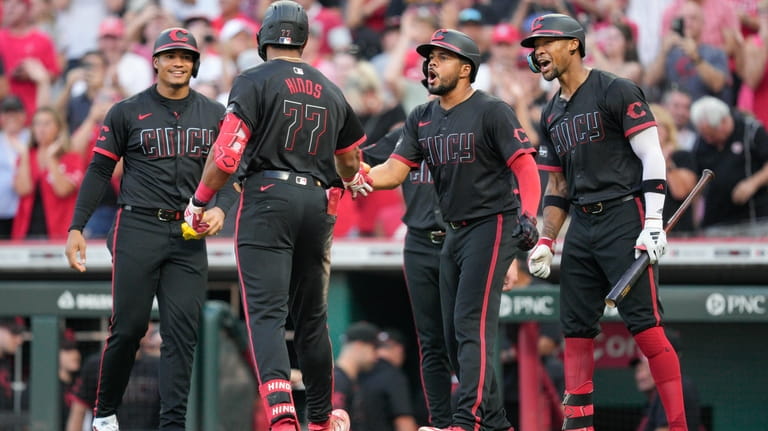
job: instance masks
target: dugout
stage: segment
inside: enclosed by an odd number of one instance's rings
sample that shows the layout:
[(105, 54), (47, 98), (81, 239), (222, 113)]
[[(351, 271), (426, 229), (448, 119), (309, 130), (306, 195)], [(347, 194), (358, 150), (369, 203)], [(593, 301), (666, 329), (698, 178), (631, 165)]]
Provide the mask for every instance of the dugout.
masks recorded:
[[(768, 377), (764, 364), (768, 349), (764, 340), (768, 329), (768, 285), (765, 276), (768, 265), (768, 240), (670, 240), (670, 253), (662, 262), (662, 298), (665, 303), (667, 324), (680, 333), (684, 351), (681, 360), (684, 372), (697, 384), (711, 431), (768, 430), (768, 412), (763, 407)], [(89, 272), (85, 277), (66, 268), (62, 244), (0, 244), (0, 315), (28, 315), (32, 340), (28, 344), (29, 359), (30, 430), (55, 430), (57, 391), (51, 390), (57, 382), (56, 355), (61, 318), (104, 319), (110, 311), (109, 262), (107, 251), (97, 243), (89, 244)], [(384, 327), (396, 327), (407, 335), (413, 334), (406, 291), (401, 273), (402, 243), (383, 241), (347, 241), (334, 245), (329, 321), (334, 347), (339, 348), (339, 337), (349, 323), (363, 318)], [(209, 261), (211, 268), (211, 288), (200, 343), (206, 347), (198, 353), (190, 410), (196, 412), (189, 429), (221, 429), (222, 406), (231, 406), (232, 399), (222, 398), (222, 391), (210, 389), (222, 379), (217, 370), (241, 366), (239, 362), (228, 363), (238, 352), (239, 297), (234, 280), (234, 258), (230, 240), (218, 239), (209, 243)], [(610, 329), (598, 352), (609, 360), (595, 374), (596, 421), (609, 421), (601, 429), (616, 431), (633, 429), (630, 424), (644, 402), (635, 387), (631, 369), (622, 363), (632, 351), (632, 344), (621, 332), (617, 317), (610, 312), (604, 320)], [(500, 312), (504, 322), (545, 321), (557, 319), (559, 300), (556, 289), (531, 288), (506, 294)], [(418, 383), (415, 342), (412, 338), (406, 365), (411, 381)], [(246, 372), (233, 380), (243, 384), (236, 400), (254, 396)]]

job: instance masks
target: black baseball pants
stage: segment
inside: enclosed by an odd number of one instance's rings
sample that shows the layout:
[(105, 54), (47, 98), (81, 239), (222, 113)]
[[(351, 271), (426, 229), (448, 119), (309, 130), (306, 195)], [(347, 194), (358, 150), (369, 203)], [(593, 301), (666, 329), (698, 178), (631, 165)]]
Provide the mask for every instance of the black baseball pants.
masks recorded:
[(131, 212), (120, 209), (106, 243), (112, 252), (113, 274), (112, 285), (113, 307), (108, 336), (101, 361), (96, 411), (96, 416), (102, 417), (114, 414), (120, 403), (127, 385), (140, 340), (146, 334), (154, 297), (157, 296), (162, 341), (159, 380), (161, 402), (160, 430), (184, 430), (187, 403), (194, 352), (197, 343), (200, 314), (206, 291), (207, 279), (207, 256), (205, 240), (183, 240), (180, 221), (164, 222), (153, 216)]
[(494, 215), (467, 222), (457, 229), (449, 228), (442, 252), (440, 266), (440, 291), (443, 310), (443, 318), (449, 355), (459, 380), (458, 399), (452, 423), (468, 431), (478, 429), (498, 431), (510, 429), (503, 406), (503, 399), (495, 371), (494, 361), (499, 323), (500, 298), (505, 275), (517, 252), (517, 240), (511, 235), (517, 224), (515, 213)]
[(442, 243), (436, 244), (429, 238), (432, 230), (414, 229), (409, 228), (405, 237), (404, 258), (404, 273), (413, 313), (413, 317), (418, 339), (420, 359), (420, 375), (430, 418), (430, 424), (436, 427), (445, 428), (451, 425), (452, 418), (451, 397), (451, 369), (446, 348), (439, 289), (439, 268)]
[(312, 180), (296, 182), (293, 175), (288, 181), (263, 178), (257, 173), (248, 177), (243, 190), (237, 224), (237, 261), (245, 314), (260, 385), (273, 380), (290, 380), (290, 361), (285, 339), (285, 324), (289, 314), (293, 320), (295, 333), (294, 344), (305, 385), (309, 421), (321, 423), (327, 420), (332, 408), (332, 380), (333, 358), (327, 325), (327, 293), (330, 271), (330, 250), (335, 216), (327, 214), (327, 198), (325, 189), (314, 184)]

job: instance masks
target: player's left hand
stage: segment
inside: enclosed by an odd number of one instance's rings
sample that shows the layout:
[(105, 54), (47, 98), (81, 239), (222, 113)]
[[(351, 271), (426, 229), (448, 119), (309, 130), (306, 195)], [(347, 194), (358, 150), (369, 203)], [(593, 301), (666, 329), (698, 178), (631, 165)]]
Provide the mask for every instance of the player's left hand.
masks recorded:
[(373, 189), (372, 185), (373, 181), (367, 173), (364, 166), (361, 166), (357, 173), (352, 178), (342, 178), (342, 180), (344, 187), (352, 192), (352, 198), (355, 199), (359, 193), (363, 196), (367, 196)]
[(635, 250), (635, 258), (639, 258), (641, 251), (646, 251), (650, 259), (650, 263), (655, 264), (666, 253), (667, 243), (666, 234), (663, 228), (663, 221), (660, 219), (645, 219), (644, 227), (636, 241)]
[(224, 224), (225, 214), (223, 210), (218, 207), (214, 207), (205, 211), (203, 216), (202, 223), (208, 225), (208, 229), (204, 233), (211, 236), (216, 235), (223, 229)]
[(517, 258), (512, 261), (506, 273), (503, 283), (502, 291), (504, 292), (511, 291), (517, 282), (519, 277), (518, 266)]
[(193, 198), (190, 198), (188, 205), (185, 210), (184, 214), (184, 218), (188, 225), (198, 233), (203, 233), (208, 229), (208, 225), (202, 221), (205, 213), (205, 208), (200, 206), (193, 205)]
[(539, 234), (536, 227), (537, 219), (525, 212), (518, 217), (518, 225), (513, 234), (519, 241), (518, 248), (523, 251), (527, 251), (532, 249), (536, 245), (539, 238)]

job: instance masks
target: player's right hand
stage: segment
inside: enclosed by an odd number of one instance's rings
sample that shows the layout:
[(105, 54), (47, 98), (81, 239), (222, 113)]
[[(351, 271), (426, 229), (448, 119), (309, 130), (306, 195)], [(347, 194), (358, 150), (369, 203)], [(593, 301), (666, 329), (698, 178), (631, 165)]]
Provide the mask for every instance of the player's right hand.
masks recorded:
[(533, 249), (528, 258), (528, 265), (529, 271), (532, 275), (544, 279), (548, 278), (550, 274), (550, 268), (554, 253), (554, 240), (546, 237), (541, 237)]
[(342, 178), (342, 180), (344, 187), (352, 192), (352, 198), (355, 199), (359, 193), (363, 196), (367, 196), (373, 189), (372, 185), (373, 181), (367, 173), (364, 166), (361, 166), (357, 173), (352, 178)]
[(208, 224), (203, 222), (203, 216), (205, 212), (205, 208), (201, 206), (196, 206), (193, 202), (193, 198), (190, 198), (188, 205), (185, 210), (184, 214), (184, 218), (188, 225), (194, 229), (197, 233), (201, 233), (205, 232), (209, 228)]
[(86, 243), (81, 231), (73, 229), (69, 231), (65, 248), (65, 253), (70, 267), (79, 271), (80, 272), (86, 272)]

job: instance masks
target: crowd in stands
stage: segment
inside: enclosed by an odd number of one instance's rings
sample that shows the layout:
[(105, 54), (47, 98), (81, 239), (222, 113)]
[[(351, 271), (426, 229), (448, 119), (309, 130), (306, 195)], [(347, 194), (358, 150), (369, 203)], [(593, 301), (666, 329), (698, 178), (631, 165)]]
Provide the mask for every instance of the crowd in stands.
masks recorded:
[[(689, 192), (704, 167), (715, 171), (716, 179), (673, 235), (751, 235), (765, 229), (768, 203), (768, 135), (763, 125), (768, 121), (768, 0), (299, 0), (310, 16), (310, 39), (304, 51), (304, 60), (320, 69), (339, 86), (363, 122), (370, 146), (401, 124), (411, 108), (426, 101), (421, 58), (414, 49), (439, 28), (455, 28), (473, 37), (483, 52), (475, 87), (499, 97), (513, 106), (533, 145), (538, 145), (541, 107), (558, 88), (528, 69), (528, 50), (518, 43), (529, 31), (534, 17), (549, 11), (575, 16), (587, 28), (586, 63), (638, 83), (652, 102), (668, 161), (670, 191), (668, 216)], [(195, 36), (201, 52), (201, 67), (191, 87), (225, 105), (233, 78), (240, 72), (261, 63), (256, 35), (269, 0), (4, 0), (0, 12), (0, 239), (64, 239), (72, 208), (104, 116), (113, 103), (151, 85), (155, 73), (151, 64), (152, 44), (159, 31), (172, 26), (186, 26)], [(377, 192), (367, 199), (353, 201), (347, 193), (340, 203), (336, 238), (401, 236), (404, 204), (399, 190)], [(98, 238), (106, 236), (117, 208), (120, 168), (86, 230), (86, 237)]]

